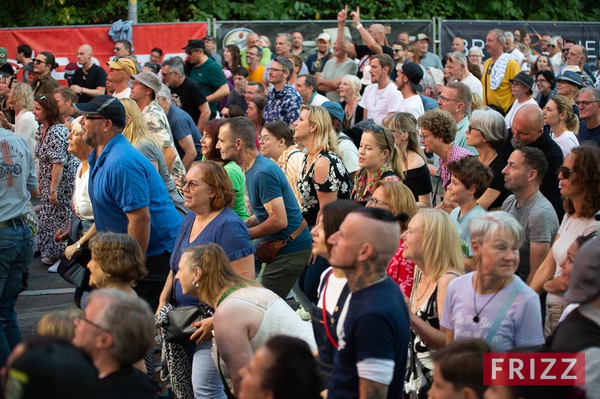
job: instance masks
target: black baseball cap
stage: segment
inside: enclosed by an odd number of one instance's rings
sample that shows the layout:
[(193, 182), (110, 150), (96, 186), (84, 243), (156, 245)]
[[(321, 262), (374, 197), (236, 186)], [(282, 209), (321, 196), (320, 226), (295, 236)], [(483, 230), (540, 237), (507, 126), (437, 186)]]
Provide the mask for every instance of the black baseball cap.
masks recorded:
[(204, 41), (199, 39), (189, 39), (188, 42), (186, 46), (182, 47), (182, 49), (186, 51), (190, 51), (198, 49), (205, 49), (206, 47)]
[(75, 109), (84, 115), (100, 115), (109, 120), (111, 120), (114, 125), (120, 128), (126, 127), (126, 112), (124, 107), (118, 98), (107, 95), (101, 95), (96, 97), (87, 103), (78, 103), (74, 104)]

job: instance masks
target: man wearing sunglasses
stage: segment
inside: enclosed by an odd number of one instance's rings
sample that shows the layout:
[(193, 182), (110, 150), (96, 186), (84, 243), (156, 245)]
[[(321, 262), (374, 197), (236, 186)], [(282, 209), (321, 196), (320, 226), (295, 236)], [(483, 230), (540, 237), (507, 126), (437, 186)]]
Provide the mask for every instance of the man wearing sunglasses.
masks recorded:
[(55, 61), (55, 56), (50, 52), (46, 51), (42, 51), (37, 54), (36, 58), (32, 59), (33, 65), (33, 73), (35, 74), (36, 78), (32, 85), (34, 92), (34, 97), (40, 95), (53, 96), (54, 90), (61, 85), (52, 77), (51, 73), (58, 65)]
[(132, 44), (127, 40), (118, 40), (115, 44), (113, 49), (115, 57), (114, 56), (113, 61), (115, 61), (121, 58), (128, 58), (132, 60), (136, 68), (135, 73), (140, 73), (140, 68), (139, 63), (136, 56), (132, 55)]
[(214, 119), (217, 114), (217, 105), (220, 100), (227, 97), (230, 93), (230, 90), (227, 81), (221, 68), (210, 56), (210, 50), (207, 49), (203, 40), (191, 39), (182, 49), (186, 52), (187, 56), (186, 63), (189, 63), (192, 67), (188, 74), (188, 76), (199, 84), (203, 91), (211, 111), (210, 119)]

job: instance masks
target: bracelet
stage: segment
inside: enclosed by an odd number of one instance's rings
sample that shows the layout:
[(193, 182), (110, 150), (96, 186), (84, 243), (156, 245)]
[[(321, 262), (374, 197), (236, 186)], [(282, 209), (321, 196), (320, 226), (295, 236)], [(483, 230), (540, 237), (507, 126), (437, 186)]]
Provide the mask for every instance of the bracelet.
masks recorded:
[(82, 95), (84, 91), (84, 89), (85, 88), (81, 87), (80, 95)]
[(363, 28), (362, 22), (360, 25), (359, 23), (356, 27), (357, 30), (361, 29), (362, 28)]
[(50, 192), (52, 193), (56, 193), (59, 191), (56, 189), (51, 189)]

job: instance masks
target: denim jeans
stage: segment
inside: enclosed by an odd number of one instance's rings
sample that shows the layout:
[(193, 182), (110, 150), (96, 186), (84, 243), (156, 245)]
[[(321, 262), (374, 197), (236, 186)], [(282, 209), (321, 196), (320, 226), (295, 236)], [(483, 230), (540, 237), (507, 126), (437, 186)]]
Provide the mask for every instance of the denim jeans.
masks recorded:
[(21, 279), (23, 268), (28, 267), (32, 260), (34, 252), (30, 226), (17, 223), (14, 225), (0, 230), (0, 364), (4, 364), (11, 351), (22, 339), (16, 313), (14, 309), (20, 289)]
[(226, 399), (220, 375), (212, 358), (211, 352), (213, 341), (209, 340), (196, 346), (192, 364), (192, 382), (195, 399)]

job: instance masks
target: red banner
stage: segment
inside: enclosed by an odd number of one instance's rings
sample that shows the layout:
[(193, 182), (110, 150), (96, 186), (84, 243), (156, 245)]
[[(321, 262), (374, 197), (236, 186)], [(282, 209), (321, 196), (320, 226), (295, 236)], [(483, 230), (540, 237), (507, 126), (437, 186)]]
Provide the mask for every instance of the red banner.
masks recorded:
[[(113, 50), (114, 42), (108, 35), (111, 25), (93, 25), (95, 26), (52, 27), (0, 29), (0, 46), (8, 48), (8, 61), (14, 67), (20, 66), (16, 61), (16, 47), (21, 44), (27, 44), (31, 46), (35, 54), (41, 51), (49, 51), (53, 53), (59, 66), (53, 73), (53, 77), (65, 85), (64, 76), (64, 68), (70, 62), (76, 62), (76, 52), (78, 47), (83, 44), (92, 45), (94, 61), (106, 70), (109, 69), (105, 63), (114, 56)], [(134, 25), (132, 37), (134, 53), (142, 65), (149, 59), (150, 50), (155, 47), (161, 48), (164, 54), (163, 59), (176, 55), (185, 56), (184, 52), (181, 48), (186, 45), (188, 39), (197, 38), (202, 39), (207, 33), (207, 24), (203, 22), (188, 22), (184, 23), (150, 24)]]

